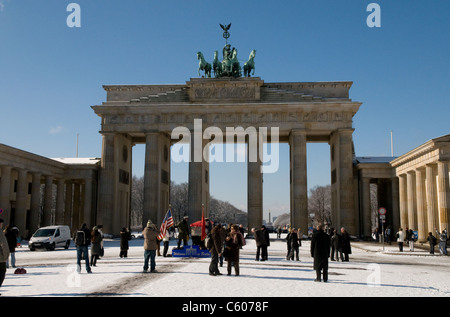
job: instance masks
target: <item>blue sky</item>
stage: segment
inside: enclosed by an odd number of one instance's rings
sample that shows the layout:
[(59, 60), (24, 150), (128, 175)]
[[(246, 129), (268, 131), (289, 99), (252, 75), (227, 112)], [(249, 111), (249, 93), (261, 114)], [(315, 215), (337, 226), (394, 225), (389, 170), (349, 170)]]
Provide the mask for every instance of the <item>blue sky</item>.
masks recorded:
[[(348, 0), (335, 1), (313, 0), (280, 1), (246, 0), (213, 1), (197, 0), (143, 0), (117, 1), (83, 0), (75, 1), (53, 0), (0, 0), (0, 142), (5, 144), (48, 157), (75, 157), (77, 132), (79, 136), (79, 157), (101, 157), (100, 120), (89, 106), (101, 104), (105, 99), (104, 84), (169, 84), (182, 83), (197, 75), (196, 51), (201, 51), (207, 56), (223, 47), (224, 41), (219, 24), (232, 23), (229, 42), (239, 50), (242, 59), (256, 48), (256, 75), (268, 82), (353, 80), (350, 98), (364, 103), (354, 118), (354, 142), (357, 156), (387, 156), (391, 154), (390, 131), (394, 130), (394, 155), (401, 155), (432, 138), (450, 133), (448, 121), (450, 114), (448, 96), (450, 80), (450, 0), (422, 1), (414, 0), (380, 1)], [(211, 165), (211, 194), (246, 209), (246, 165), (237, 163), (231, 164)], [(269, 208), (273, 215), (288, 211), (289, 201), (288, 147), (282, 144), (280, 172), (264, 176), (264, 212), (266, 219)], [(312, 187), (330, 183), (328, 144), (308, 144), (308, 186)], [(81, 6), (81, 28), (68, 28), (66, 6), (73, 1)], [(365, 22), (369, 13), (365, 10), (372, 1), (381, 7), (381, 28), (369, 28)], [(143, 169), (143, 145), (136, 145), (134, 152), (134, 173), (140, 175)], [(187, 165), (173, 166), (172, 180), (178, 182), (187, 181)]]

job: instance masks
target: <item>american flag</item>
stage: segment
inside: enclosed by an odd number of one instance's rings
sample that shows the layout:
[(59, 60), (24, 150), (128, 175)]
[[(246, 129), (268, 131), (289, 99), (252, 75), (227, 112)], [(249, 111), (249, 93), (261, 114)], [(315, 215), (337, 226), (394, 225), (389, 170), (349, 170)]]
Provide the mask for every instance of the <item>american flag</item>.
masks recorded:
[(160, 228), (160, 233), (157, 238), (160, 240), (161, 240), (165, 237), (166, 233), (166, 230), (170, 227), (174, 225), (171, 209), (169, 208), (165, 216)]

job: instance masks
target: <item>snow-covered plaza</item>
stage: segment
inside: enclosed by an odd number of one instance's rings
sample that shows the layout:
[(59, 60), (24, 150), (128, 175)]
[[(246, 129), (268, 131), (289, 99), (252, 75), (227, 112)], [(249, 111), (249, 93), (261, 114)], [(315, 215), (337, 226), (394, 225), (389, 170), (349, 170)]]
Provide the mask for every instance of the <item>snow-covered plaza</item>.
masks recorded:
[[(440, 255), (437, 249), (435, 255), (430, 255), (428, 251), (417, 247), (412, 253), (406, 245), (403, 253), (399, 253), (396, 243), (386, 245), (384, 252), (382, 245), (374, 242), (353, 242), (350, 262), (330, 262), (328, 283), (314, 283), (313, 259), (309, 253), (310, 244), (308, 240), (303, 240), (300, 249), (300, 262), (286, 260), (286, 242), (282, 239), (271, 241), (268, 261), (255, 261), (256, 248), (254, 240), (248, 239), (240, 255), (240, 276), (235, 276), (233, 270), (231, 276), (227, 276), (226, 261), (220, 269), (223, 276), (209, 276), (208, 271), (210, 258), (196, 258), (156, 257), (156, 273), (142, 273), (143, 263), (143, 239), (130, 240), (130, 247), (127, 258), (119, 258), (119, 240), (105, 239), (105, 256), (98, 261), (97, 266), (92, 268), (93, 274), (87, 274), (83, 262), (81, 274), (76, 272), (76, 252), (73, 242), (69, 250), (59, 249), (52, 251), (30, 251), (25, 243), (22, 248), (16, 248), (16, 266), (26, 268), (27, 274), (14, 274), (14, 268), (8, 268), (4, 283), (0, 290), (1, 296), (22, 297), (122, 296), (129, 297), (185, 297), (188, 304), (188, 298), (209, 297), (257, 298), (266, 297), (316, 297), (320, 296), (397, 297), (405, 297), (418, 296), (423, 297), (450, 296), (450, 257)], [(171, 248), (175, 245), (175, 241), (171, 240)]]

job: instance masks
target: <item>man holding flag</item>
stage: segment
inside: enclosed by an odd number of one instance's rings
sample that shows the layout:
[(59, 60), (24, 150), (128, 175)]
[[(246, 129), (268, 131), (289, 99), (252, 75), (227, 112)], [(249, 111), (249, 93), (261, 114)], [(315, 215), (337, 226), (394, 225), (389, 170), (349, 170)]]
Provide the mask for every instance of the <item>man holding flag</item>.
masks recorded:
[(174, 225), (173, 219), (171, 211), (171, 207), (169, 204), (169, 208), (164, 218), (160, 228), (160, 233), (157, 237), (159, 241), (163, 240), (164, 247), (163, 252), (163, 256), (166, 257), (169, 246), (169, 235), (168, 228), (169, 228)]

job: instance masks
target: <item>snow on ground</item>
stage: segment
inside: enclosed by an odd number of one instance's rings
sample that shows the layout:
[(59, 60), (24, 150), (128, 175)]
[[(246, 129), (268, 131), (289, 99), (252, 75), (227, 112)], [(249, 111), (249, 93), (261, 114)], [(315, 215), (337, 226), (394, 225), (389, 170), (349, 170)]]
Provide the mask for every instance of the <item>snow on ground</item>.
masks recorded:
[[(105, 256), (98, 261), (97, 266), (92, 268), (93, 274), (87, 274), (83, 262), (81, 274), (76, 272), (76, 252), (73, 244), (68, 250), (60, 249), (53, 251), (29, 251), (26, 245), (16, 251), (16, 266), (25, 268), (28, 272), (22, 275), (14, 274), (14, 268), (9, 268), (0, 293), (4, 296), (46, 297), (51, 296), (117, 296), (200, 297), (267, 297), (348, 296), (371, 297), (450, 296), (450, 257), (439, 255), (439, 251), (433, 256), (425, 249), (416, 248), (415, 252), (409, 252), (409, 248), (405, 246), (405, 252), (399, 253), (396, 243), (385, 247), (384, 253), (381, 245), (374, 242), (353, 242), (350, 262), (330, 262), (328, 283), (314, 283), (315, 273), (312, 268), (313, 262), (309, 252), (310, 241), (303, 241), (300, 250), (300, 262), (286, 260), (286, 244), (284, 240), (272, 240), (269, 249), (269, 260), (262, 262), (255, 261), (256, 246), (253, 240), (248, 239), (247, 244), (241, 251), (240, 276), (234, 276), (234, 269), (231, 276), (227, 276), (226, 261), (220, 270), (223, 276), (209, 276), (208, 271), (210, 259), (176, 258), (160, 256), (156, 258), (157, 273), (142, 273), (143, 261), (143, 239), (131, 240), (128, 258), (119, 258), (119, 240), (105, 240)], [(171, 248), (175, 245), (175, 241), (171, 241)]]

